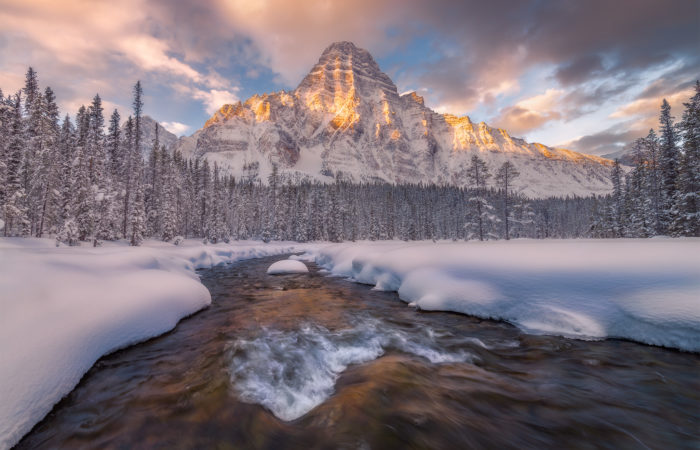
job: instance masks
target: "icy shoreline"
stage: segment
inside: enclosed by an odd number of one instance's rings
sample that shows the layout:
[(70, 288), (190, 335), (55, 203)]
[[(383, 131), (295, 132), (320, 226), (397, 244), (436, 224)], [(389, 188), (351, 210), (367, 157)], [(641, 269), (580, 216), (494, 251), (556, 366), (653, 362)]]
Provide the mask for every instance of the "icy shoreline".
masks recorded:
[(700, 352), (700, 238), (654, 239), (582, 240), (530, 240), (454, 243), (363, 242), (325, 245), (308, 252), (303, 259), (313, 260), (332, 274), (373, 286), (379, 290), (396, 291), (402, 300), (420, 309), (458, 312), (479, 317), (506, 320), (527, 333), (554, 335), (579, 339), (620, 338), (692, 352)]
[(180, 320), (208, 306), (212, 300), (209, 292), (200, 282), (195, 270), (222, 263), (299, 251), (303, 246), (293, 243), (236, 242), (229, 244), (204, 245), (199, 241), (189, 240), (178, 246), (150, 240), (137, 248), (107, 243), (105, 247), (56, 247), (52, 239), (0, 238), (0, 400), (0, 449), (10, 448), (51, 410), (53, 406), (74, 388), (83, 376), (99, 358), (114, 351), (157, 336), (173, 329)]

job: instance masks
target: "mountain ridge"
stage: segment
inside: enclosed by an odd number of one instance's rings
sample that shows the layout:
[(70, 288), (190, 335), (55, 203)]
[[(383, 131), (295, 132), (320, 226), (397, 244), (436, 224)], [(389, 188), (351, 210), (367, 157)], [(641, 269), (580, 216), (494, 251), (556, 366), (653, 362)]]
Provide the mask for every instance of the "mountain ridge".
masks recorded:
[(274, 163), (285, 177), (331, 181), (339, 175), (352, 181), (420, 182), (434, 184), (467, 185), (466, 171), (473, 153), (485, 159), (492, 172), (507, 159), (513, 162), (522, 174), (514, 186), (522, 193), (534, 197), (603, 194), (610, 191), (609, 172), (613, 161), (595, 156), (547, 146), (512, 137), (504, 130), (490, 127), (485, 122), (473, 123), (469, 117), (438, 113), (425, 106), (423, 98), (414, 92), (400, 94), (388, 75), (383, 73), (370, 53), (349, 42), (336, 42), (326, 48), (317, 62), (294, 90), (255, 95), (242, 102), (224, 105), (194, 135), (179, 139), (177, 148), (188, 156), (209, 159), (238, 176), (245, 176), (243, 170), (257, 165), (259, 176), (264, 179)]

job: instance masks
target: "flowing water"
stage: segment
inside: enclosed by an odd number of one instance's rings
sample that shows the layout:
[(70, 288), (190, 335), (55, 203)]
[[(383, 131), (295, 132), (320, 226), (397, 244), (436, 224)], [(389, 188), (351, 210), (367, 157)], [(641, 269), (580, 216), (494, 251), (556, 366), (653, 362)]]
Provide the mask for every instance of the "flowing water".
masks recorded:
[(102, 358), (64, 400), (18, 444), (18, 448), (373, 448), (700, 448), (700, 356), (623, 341), (578, 341), (554, 337), (526, 335), (508, 324), (454, 314), (417, 312), (398, 300), (397, 296), (321, 274), (311, 265), (311, 274), (270, 276), (264, 271), (278, 256), (208, 269), (200, 273), (214, 300), (209, 308), (181, 322), (173, 332)]

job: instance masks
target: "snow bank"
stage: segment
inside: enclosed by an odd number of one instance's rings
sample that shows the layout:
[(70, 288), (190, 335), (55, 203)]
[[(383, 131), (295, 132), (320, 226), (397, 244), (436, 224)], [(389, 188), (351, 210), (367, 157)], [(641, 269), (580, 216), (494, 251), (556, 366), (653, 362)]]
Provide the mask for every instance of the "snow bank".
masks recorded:
[(335, 275), (350, 277), (355, 281), (372, 285), (381, 290), (397, 291), (401, 299), (421, 309), (451, 311), (489, 318), (506, 320), (528, 333), (556, 335), (584, 339), (620, 338), (696, 352), (700, 351), (700, 238), (682, 239), (568, 240), (547, 241), (529, 240), (456, 243), (411, 243), (397, 242), (334, 244), (321, 247), (307, 253), (304, 258), (314, 260)]
[(186, 241), (179, 246), (152, 241), (139, 248), (115, 245), (97, 248), (88, 247), (56, 248), (53, 240), (0, 238), (0, 449), (8, 448), (14, 444), (52, 409), (54, 404), (71, 391), (96, 360), (105, 354), (171, 330), (180, 319), (205, 307), (212, 301), (210, 295), (193, 270), (225, 262), (299, 251), (293, 243), (267, 244), (248, 242), (230, 244), (204, 245), (196, 241)]
[(267, 269), (267, 274), (273, 275), (288, 274), (308, 273), (308, 268), (302, 261), (289, 259), (275, 262)]

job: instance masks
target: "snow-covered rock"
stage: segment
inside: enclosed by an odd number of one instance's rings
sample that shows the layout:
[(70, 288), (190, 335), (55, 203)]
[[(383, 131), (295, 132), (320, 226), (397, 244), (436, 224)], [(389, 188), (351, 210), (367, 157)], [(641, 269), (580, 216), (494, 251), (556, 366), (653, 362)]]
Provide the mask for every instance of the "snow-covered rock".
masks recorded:
[(482, 157), (493, 172), (505, 161), (511, 161), (522, 175), (514, 182), (516, 190), (534, 197), (604, 194), (612, 190), (609, 178), (612, 161), (595, 156), (554, 148), (512, 137), (505, 130), (493, 128), (484, 123), (473, 123), (470, 118), (437, 113), (424, 105), (423, 99), (414, 92), (400, 95), (391, 79), (382, 71), (369, 53), (348, 42), (337, 42), (327, 48), (311, 71), (294, 91), (256, 95), (241, 103), (223, 105), (194, 135), (180, 139), (177, 147), (185, 156), (204, 157), (244, 179), (256, 175), (265, 183), (273, 163), (278, 166), (282, 175), (294, 179), (310, 178), (326, 182), (337, 176), (357, 182), (381, 180), (392, 183), (431, 183), (463, 186), (467, 183), (466, 170), (473, 154)]
[(395, 242), (332, 244), (308, 253), (305, 257), (330, 270), (332, 274), (348, 277), (382, 290), (397, 291), (401, 299), (420, 309), (450, 311), (508, 321), (528, 333), (556, 335), (582, 339), (621, 338), (700, 353), (700, 238), (679, 239), (559, 240), (526, 240), (456, 243), (413, 243)]
[(273, 275), (288, 274), (308, 273), (308, 268), (302, 261), (288, 259), (275, 262), (267, 269), (267, 274)]
[(72, 390), (81, 378), (100, 357), (113, 351), (169, 331), (180, 319), (209, 305), (212, 298), (193, 270), (225, 262), (299, 251), (300, 247), (291, 243), (265, 244), (257, 242), (239, 242), (231, 244), (202, 245), (199, 241), (187, 240), (178, 246), (149, 240), (141, 247), (116, 246), (106, 242), (104, 247), (56, 247), (52, 239), (0, 238), (0, 449), (8, 449), (49, 412), (55, 403)]

